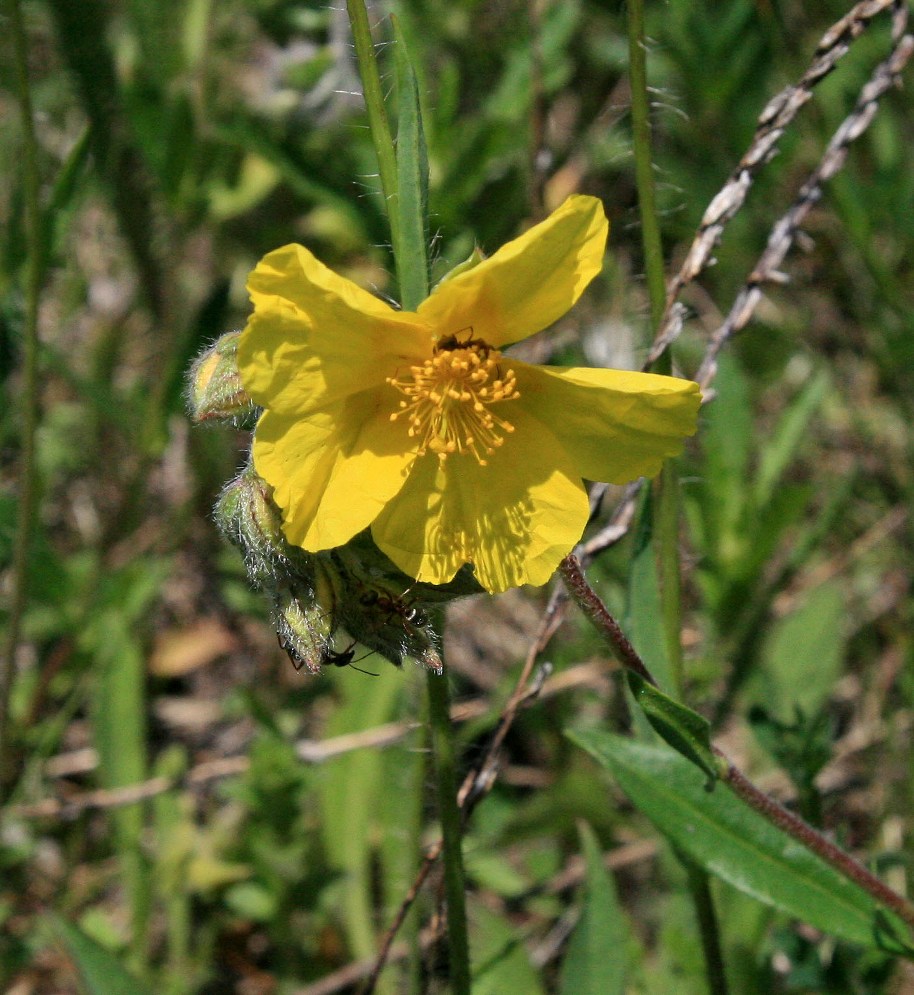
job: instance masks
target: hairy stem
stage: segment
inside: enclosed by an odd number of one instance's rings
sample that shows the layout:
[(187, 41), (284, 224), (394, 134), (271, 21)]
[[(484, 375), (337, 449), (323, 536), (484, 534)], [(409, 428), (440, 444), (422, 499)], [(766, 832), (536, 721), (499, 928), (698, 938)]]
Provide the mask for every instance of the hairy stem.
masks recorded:
[(559, 567), (563, 581), (571, 597), (613, 649), (622, 665), (627, 669), (636, 673), (646, 681), (655, 687), (659, 685), (615, 620), (588, 582), (577, 558), (572, 553), (562, 560)]
[(880, 903), (893, 911), (914, 930), (914, 905), (891, 889), (856, 860), (807, 823), (801, 818), (755, 787), (743, 773), (729, 761), (721, 751), (714, 749), (715, 754), (725, 763), (722, 778), (737, 795), (770, 822), (796, 839), (827, 862), (846, 877), (858, 884)]
[(399, 241), (399, 218), (396, 206), (398, 191), (396, 156), (382, 91), (366, 7), (364, 0), (347, 0), (347, 7), (368, 116), (370, 133), (378, 161), (380, 179), (392, 236), (392, 244), (395, 251)]
[[(801, 843), (867, 892), (882, 905), (896, 913), (914, 930), (914, 904), (892, 890), (861, 864), (796, 815), (762, 792), (717, 748), (711, 747), (721, 762), (721, 778), (739, 797), (775, 826)], [(576, 558), (570, 555), (561, 562), (560, 569), (565, 583), (572, 597), (615, 651), (621, 664), (656, 686), (653, 677), (599, 597), (590, 586)]]
[(652, 160), (650, 106), (647, 78), (644, 32), (644, 16), (642, 0), (629, 0), (627, 10), (633, 146), (645, 268), (653, 328), (657, 328), (663, 315), (665, 296), (664, 262), (657, 214)]

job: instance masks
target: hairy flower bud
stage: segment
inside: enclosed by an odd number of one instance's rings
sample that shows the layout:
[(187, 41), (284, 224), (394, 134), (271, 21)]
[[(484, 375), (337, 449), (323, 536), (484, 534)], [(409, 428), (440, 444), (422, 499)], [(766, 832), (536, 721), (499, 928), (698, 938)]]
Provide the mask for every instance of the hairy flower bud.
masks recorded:
[(301, 551), (291, 549), (284, 539), (279, 512), (271, 500), (269, 487), (249, 465), (240, 475), (225, 486), (214, 508), (214, 518), (219, 532), (230, 542), (241, 550), (251, 581), (262, 587), (265, 579), (279, 574), (292, 572), (292, 560), (303, 561), (311, 559)]
[(301, 586), (284, 584), (277, 586), (273, 593), (272, 615), (280, 645), (285, 650), (297, 670), (304, 666), (310, 673), (317, 673), (333, 654), (332, 642), (333, 620), (333, 603), (327, 604), (327, 587), (321, 584), (309, 589)]
[(254, 406), (243, 385), (238, 371), (237, 354), (240, 332), (235, 331), (224, 334), (198, 356), (191, 366), (188, 377), (186, 393), (192, 419), (196, 422), (219, 419), (241, 424), (254, 410)]
[(270, 599), (272, 621), (281, 645), (296, 668), (315, 673), (328, 664), (343, 666), (351, 662), (358, 644), (399, 666), (408, 658), (435, 672), (442, 670), (436, 630), (429, 612), (453, 599), (481, 591), (469, 568), (463, 570), (447, 585), (418, 584), (398, 569), (376, 545), (367, 530), (342, 547), (312, 555), (288, 543), (283, 535), (279, 510), (273, 502), (269, 486), (250, 465), (224, 488), (213, 511), (219, 532), (242, 552), (249, 577)]

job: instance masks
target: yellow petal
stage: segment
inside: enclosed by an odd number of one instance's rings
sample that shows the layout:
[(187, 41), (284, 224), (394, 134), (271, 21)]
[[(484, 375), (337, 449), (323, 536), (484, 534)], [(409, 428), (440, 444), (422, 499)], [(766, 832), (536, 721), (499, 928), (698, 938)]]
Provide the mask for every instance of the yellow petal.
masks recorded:
[(289, 245), (268, 254), (253, 271), (248, 284), (255, 310), (239, 343), (238, 364), (244, 386), (258, 404), (282, 412), (306, 414), (384, 381), (387, 376), (395, 375), (396, 369), (430, 353), (432, 332), (423, 326), (415, 314), (399, 312), (346, 279), (332, 272), (302, 246)]
[(701, 397), (699, 386), (691, 381), (659, 375), (601, 369), (536, 367), (514, 362), (521, 405), (554, 433), (570, 456), (580, 475), (592, 480), (621, 484), (659, 472), (664, 459), (682, 452), (684, 438), (695, 433)]
[(468, 270), (442, 283), (420, 307), (418, 313), (441, 337), (480, 338), (495, 347), (501, 347), (524, 338), (548, 326), (568, 311), (601, 268), (608, 231), (608, 224), (600, 201), (592, 197), (578, 195), (571, 197), (545, 220), (499, 249), (489, 258)]
[(483, 467), (468, 455), (450, 455), (442, 465), (432, 453), (417, 459), (404, 486), (371, 526), (376, 543), (404, 572), (418, 580), (437, 584), (448, 582), (465, 562), (473, 562), (477, 580), (492, 593), (528, 583), (545, 584), (558, 564), (579, 540), (589, 515), (588, 499), (579, 477), (556, 437), (522, 411), (516, 412), (515, 430)]
[(388, 421), (395, 401), (376, 391), (365, 391), (326, 410), (305, 417), (265, 411), (257, 425), (253, 448), (255, 469), (274, 489), (273, 497), (283, 514), (283, 529), (290, 542), (312, 552), (341, 545), (368, 526), (403, 485), (415, 455), (403, 428)]

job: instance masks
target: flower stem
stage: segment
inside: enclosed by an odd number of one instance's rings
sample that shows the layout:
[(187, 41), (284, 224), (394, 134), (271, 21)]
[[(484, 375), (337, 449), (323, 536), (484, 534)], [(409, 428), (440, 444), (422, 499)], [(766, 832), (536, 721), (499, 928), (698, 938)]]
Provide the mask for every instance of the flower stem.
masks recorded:
[(663, 313), (665, 294), (665, 279), (661, 239), (656, 206), (651, 141), (650, 105), (647, 78), (644, 32), (643, 0), (629, 0), (627, 7), (633, 146), (645, 268), (653, 327), (658, 327)]
[[(716, 747), (711, 748), (721, 763), (721, 779), (744, 801), (776, 827), (792, 837), (827, 862), (840, 873), (861, 887), (881, 904), (894, 912), (914, 930), (914, 904), (892, 890), (861, 864), (796, 815), (762, 792)], [(656, 686), (656, 682), (614, 618), (588, 583), (577, 558), (569, 554), (560, 565), (564, 583), (572, 597), (615, 651), (621, 664)]]
[(457, 798), (456, 757), (450, 711), (450, 699), (447, 670), (439, 675), (429, 670), (427, 677), (432, 750), (437, 778), (437, 796), (442, 832), (445, 893), (447, 902), (447, 919), (450, 960), (451, 995), (470, 995), (470, 969), (465, 898), (465, 879), (462, 850), (462, 823)]
[(6, 643), (0, 665), (0, 800), (5, 796), (5, 789), (12, 777), (9, 759), (9, 707), (15, 668), (15, 657), (26, 599), (28, 578), (28, 556), (36, 496), (35, 436), (37, 420), (38, 380), (38, 309), (43, 266), (40, 239), (41, 218), (40, 213), (38, 155), (27, 63), (27, 40), (19, 0), (7, 0), (6, 5), (12, 40), (16, 91), (22, 120), (24, 215), (27, 254), (23, 348), (22, 420), (21, 465), (12, 576), (12, 594)]
[(739, 797), (770, 822), (799, 841), (846, 877), (858, 884), (880, 903), (893, 911), (914, 930), (914, 904), (892, 890), (856, 860), (803, 820), (755, 787), (743, 773), (730, 762), (721, 751), (714, 749), (715, 754), (724, 761), (722, 779)]
[(697, 915), (698, 924), (705, 958), (706, 973), (710, 995), (729, 995), (720, 940), (718, 922), (707, 872), (688, 858), (680, 853), (679, 858), (686, 868), (689, 888)]
[(364, 0), (347, 0), (347, 7), (368, 116), (370, 133), (378, 161), (380, 179), (391, 232), (392, 244), (396, 250), (399, 241), (399, 217), (396, 204), (398, 196), (397, 167), (395, 150), (384, 101), (367, 12)]
[[(656, 202), (652, 157), (652, 143), (646, 59), (643, 0), (628, 0), (627, 11), (633, 142), (644, 260), (653, 332), (659, 328), (664, 311), (666, 291), (662, 245)], [(678, 471), (673, 461), (667, 461), (654, 484), (653, 521), (654, 545), (662, 611), (663, 634), (675, 697), (682, 698), (683, 663), (681, 644), (681, 582), (679, 556), (679, 530), (680, 508)], [(700, 927), (709, 988), (716, 995), (725, 995), (727, 988), (722, 958), (718, 926), (707, 874), (701, 867), (687, 863), (689, 887)], [(669, 375), (673, 369), (669, 351), (664, 351), (654, 363), (654, 371)]]

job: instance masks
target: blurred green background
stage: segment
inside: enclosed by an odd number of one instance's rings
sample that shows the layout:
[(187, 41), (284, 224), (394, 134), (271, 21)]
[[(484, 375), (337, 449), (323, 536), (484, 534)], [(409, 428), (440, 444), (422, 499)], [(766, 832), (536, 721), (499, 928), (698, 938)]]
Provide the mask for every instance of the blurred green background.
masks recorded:
[[(375, 660), (313, 678), (291, 669), (235, 551), (220, 543), (208, 515), (218, 492), (243, 461), (248, 437), (230, 428), (190, 428), (183, 401), (183, 373), (198, 350), (247, 319), (246, 275), (265, 251), (299, 240), (328, 265), (381, 294), (397, 295), (345, 10), (299, 0), (51, 0), (25, 4), (43, 200), (37, 526), (29, 554), (29, 590), (11, 705), (11, 749), (19, 774), (0, 826), (0, 987), (16, 994), (78, 991), (76, 965), (114, 959), (156, 993), (296, 993), (373, 952), (415, 873), (420, 844), (437, 838), (428, 797), (422, 671)], [(911, 867), (912, 608), (910, 596), (914, 339), (914, 121), (909, 90), (892, 92), (804, 227), (809, 237), (788, 260), (791, 283), (768, 292), (754, 322), (725, 357), (698, 436), (682, 461), (688, 702), (715, 720), (715, 734), (763, 786), (789, 799), (853, 850), (880, 858), (887, 880), (902, 891)], [(420, 77), (430, 158), (434, 272), (439, 276), (479, 244), (489, 252), (576, 191), (599, 195), (613, 224), (605, 270), (573, 313), (527, 348), (540, 361), (638, 367), (649, 343), (631, 144), (625, 17), (621, 4), (580, 0), (406, 0), (376, 6), (379, 41), (390, 39), (389, 12), (398, 15)], [(606, 650), (573, 614), (546, 649), (556, 676), (508, 737), (500, 781), (467, 827), (470, 915), (479, 992), (574, 992), (561, 967), (579, 902), (581, 821), (616, 858), (622, 992), (704, 992), (702, 959), (682, 872), (654, 831), (562, 730), (571, 724), (626, 726), (625, 708)], [(706, 206), (745, 150), (765, 101), (804, 72), (822, 32), (848, 9), (842, 2), (669, 0), (646, 7), (658, 191), (669, 270), (679, 263)], [(718, 264), (684, 295), (691, 317), (675, 357), (686, 376), (791, 199), (890, 43), (887, 18), (872, 25), (794, 123), (717, 252)], [(739, 993), (914, 991), (914, 975), (882, 956), (838, 945), (716, 884), (731, 980)], [(25, 250), (21, 135), (8, 33), (0, 39), (0, 582), (9, 594), (21, 433)], [(535, 632), (548, 592), (529, 590), (455, 605), (445, 643), (467, 765), (483, 752)], [(381, 982), (385, 992), (443, 990), (441, 963), (406, 949)], [(624, 616), (631, 539), (599, 558), (590, 575), (609, 606)], [(156, 779), (147, 799), (128, 806), (92, 805), (85, 793)], [(404, 937), (433, 914), (433, 892), (419, 900)], [(382, 749), (374, 731), (394, 721), (405, 723)]]

